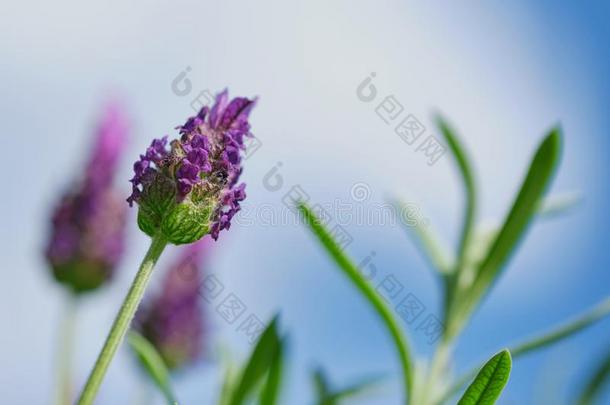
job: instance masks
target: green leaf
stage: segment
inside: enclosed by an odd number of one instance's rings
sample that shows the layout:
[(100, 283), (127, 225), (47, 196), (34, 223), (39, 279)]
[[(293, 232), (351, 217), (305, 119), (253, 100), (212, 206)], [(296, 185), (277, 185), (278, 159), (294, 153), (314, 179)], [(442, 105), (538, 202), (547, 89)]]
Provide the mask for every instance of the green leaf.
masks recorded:
[(468, 287), (465, 294), (457, 294), (455, 300), (459, 306), (458, 315), (452, 314), (448, 327), (450, 334), (455, 334), (468, 314), (472, 311), (477, 303), (487, 292), (500, 275), (503, 268), (523, 237), (537, 210), (539, 202), (549, 186), (558, 166), (561, 147), (561, 136), (559, 128), (554, 128), (540, 145), (531, 163), (525, 179), (501, 230), (492, 244), (476, 275), (473, 284)]
[(343, 400), (347, 398), (351, 398), (362, 394), (366, 391), (371, 389), (379, 384), (382, 378), (380, 377), (370, 377), (362, 381), (358, 382), (343, 389), (333, 392), (332, 398), (336, 400)]
[(336, 405), (341, 401), (361, 394), (379, 384), (382, 379), (381, 377), (370, 377), (339, 390), (332, 390), (325, 374), (322, 369), (318, 369), (313, 373), (313, 378), (317, 396), (317, 405)]
[(554, 129), (545, 139), (538, 149), (531, 164), (527, 175), (513, 206), (481, 267), (473, 288), (480, 293), (499, 276), (500, 271), (506, 263), (522, 238), (537, 209), (537, 203), (541, 200), (553, 177), (558, 165), (561, 146), (561, 137), (559, 129)]
[(226, 405), (229, 403), (232, 390), (233, 377), (231, 369), (225, 370), (222, 382), (221, 387), (219, 398), (219, 405)]
[(457, 405), (490, 405), (494, 404), (501, 394), (509, 379), (512, 363), (509, 350), (504, 350), (491, 358), (482, 368), (462, 397), (459, 401)]
[(176, 404), (178, 403), (171, 387), (170, 377), (169, 372), (161, 356), (150, 342), (137, 332), (131, 330), (128, 334), (127, 341), (130, 346), (137, 356), (137, 358), (151, 380), (159, 389), (165, 397), (168, 404)]
[(239, 405), (244, 403), (248, 399), (269, 369), (277, 353), (280, 344), (280, 340), (277, 330), (277, 317), (275, 317), (261, 335), (246, 365), (243, 369), (238, 380), (238, 384), (234, 387), (229, 404), (232, 405)]
[[(514, 346), (509, 350), (514, 360), (533, 351), (547, 347), (571, 336), (583, 330), (604, 318), (610, 314), (610, 297), (600, 303), (592, 309), (570, 321), (541, 335)], [(458, 378), (456, 383), (450, 388), (444, 396), (443, 401), (447, 400), (456, 393), (476, 374), (477, 370), (475, 369)]]
[(514, 358), (515, 357), (525, 354), (534, 350), (540, 349), (553, 344), (574, 334), (579, 332), (597, 322), (610, 314), (610, 299), (606, 299), (591, 310), (571, 321), (542, 335), (529, 340), (516, 346), (510, 350)]
[(580, 396), (578, 402), (581, 405), (591, 405), (599, 395), (604, 387), (610, 382), (610, 352), (608, 352), (591, 375)]
[(537, 214), (539, 219), (551, 219), (566, 214), (572, 210), (582, 202), (582, 194), (575, 192), (570, 192), (551, 196), (544, 199), (539, 203)]
[(317, 400), (317, 405), (331, 405), (332, 401), (330, 400), (331, 392), (330, 385), (324, 371), (320, 368), (315, 371), (313, 375), (314, 385), (316, 390)]
[(424, 254), (424, 258), (428, 261), (433, 269), (444, 275), (448, 274), (452, 270), (453, 260), (447, 252), (447, 250), (436, 233), (432, 228), (430, 224), (424, 224), (423, 221), (417, 220), (412, 223), (408, 223), (403, 220), (403, 212), (409, 218), (422, 216), (413, 214), (414, 208), (409, 204), (393, 199), (392, 204), (400, 214), (400, 223), (411, 238)]
[(265, 384), (262, 390), (261, 396), (260, 405), (275, 405), (279, 395), (284, 365), (284, 357), (286, 346), (286, 338), (282, 338), (279, 342), (275, 355), (271, 362)]
[(466, 200), (464, 216), (460, 240), (460, 244), (457, 265), (459, 270), (463, 263), (468, 245), (471, 238), (474, 226), (476, 212), (477, 198), (476, 186), (471, 165), (465, 149), (452, 129), (446, 121), (441, 116), (437, 116), (436, 120), (437, 124), (449, 147), (452, 152), (460, 172), (465, 192)]
[(360, 292), (369, 303), (383, 322), (391, 336), (398, 353), (404, 379), (406, 403), (412, 394), (412, 380), (413, 382), (412, 362), (408, 343), (399, 325), (399, 322), (395, 319), (393, 311), (387, 305), (384, 298), (380, 297), (372, 286), (367, 281), (358, 268), (349, 257), (345, 254), (329, 232), (306, 204), (300, 203), (299, 208), (304, 217), (305, 222), (309, 227), (330, 256), (353, 284)]

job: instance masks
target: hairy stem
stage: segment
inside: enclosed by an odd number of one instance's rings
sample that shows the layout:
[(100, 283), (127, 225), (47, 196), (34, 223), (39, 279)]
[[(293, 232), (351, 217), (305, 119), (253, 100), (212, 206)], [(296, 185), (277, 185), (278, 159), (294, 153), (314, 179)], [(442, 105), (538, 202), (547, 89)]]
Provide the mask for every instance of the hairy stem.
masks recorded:
[(152, 238), (151, 245), (129, 290), (117, 315), (102, 349), (99, 355), (78, 402), (79, 405), (89, 405), (93, 403), (106, 372), (118, 348), (122, 342), (144, 293), (151, 274), (155, 265), (168, 242), (161, 236), (158, 235)]

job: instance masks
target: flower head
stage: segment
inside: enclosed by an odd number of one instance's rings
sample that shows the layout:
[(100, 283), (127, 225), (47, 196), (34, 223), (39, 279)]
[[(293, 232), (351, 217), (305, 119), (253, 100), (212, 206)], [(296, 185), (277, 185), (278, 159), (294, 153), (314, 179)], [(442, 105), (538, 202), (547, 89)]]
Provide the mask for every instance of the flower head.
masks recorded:
[(227, 90), (218, 95), (212, 108), (203, 107), (196, 116), (189, 118), (184, 125), (177, 127), (181, 136), (168, 144), (168, 136), (154, 140), (146, 151), (134, 165), (134, 177), (130, 180), (134, 189), (128, 201), (131, 206), (135, 202), (139, 205), (138, 222), (141, 229), (151, 237), (160, 231), (169, 241), (175, 244), (191, 243), (210, 233), (213, 239), (217, 239), (220, 231), (230, 228), (231, 219), (240, 210), (240, 203), (245, 197), (245, 184), (237, 184), (241, 173), (241, 152), (245, 149), (244, 138), (250, 135), (248, 117), (256, 101), (240, 97), (229, 100)]
[(117, 164), (125, 145), (128, 130), (125, 117), (117, 104), (109, 104), (106, 109), (98, 129), (93, 149), (82, 178), (75, 180), (73, 185), (61, 198), (53, 214), (51, 233), (46, 250), (46, 258), (52, 268), (55, 278), (68, 286), (78, 293), (95, 289), (111, 278), (123, 251), (125, 216), (126, 212), (121, 201), (120, 195), (112, 186)]
[(210, 246), (207, 239), (183, 248), (182, 254), (178, 261), (170, 268), (164, 279), (161, 290), (158, 295), (144, 304), (137, 314), (135, 327), (143, 336), (153, 344), (164, 360), (170, 370), (175, 370), (183, 367), (197, 360), (202, 350), (203, 316), (199, 292), (201, 281), (201, 263)]

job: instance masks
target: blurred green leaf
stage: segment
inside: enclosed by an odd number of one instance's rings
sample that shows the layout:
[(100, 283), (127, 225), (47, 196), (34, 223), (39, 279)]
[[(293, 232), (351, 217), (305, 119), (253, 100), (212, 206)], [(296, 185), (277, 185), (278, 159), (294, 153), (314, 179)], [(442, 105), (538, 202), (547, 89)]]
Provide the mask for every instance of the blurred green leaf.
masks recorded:
[(235, 368), (232, 362), (226, 359), (225, 364), (225, 369), (222, 382), (221, 389), (219, 397), (219, 405), (228, 405), (231, 399), (231, 395), (238, 376), (236, 375)]
[[(515, 346), (509, 349), (513, 359), (517, 359), (519, 357), (527, 354), (532, 351), (545, 348), (571, 336), (583, 330), (606, 317), (610, 314), (610, 297), (597, 305), (592, 309), (570, 321), (565, 324)], [(447, 400), (456, 393), (476, 374), (476, 369), (457, 379), (457, 381), (447, 392), (444, 397), (443, 401)]]
[(314, 385), (316, 390), (317, 400), (317, 405), (333, 405), (332, 401), (329, 399), (332, 395), (330, 385), (324, 372), (321, 368), (316, 370), (313, 375)]
[(564, 193), (550, 196), (544, 199), (539, 203), (537, 213), (539, 219), (552, 219), (558, 216), (565, 215), (579, 205), (582, 201), (582, 194), (575, 192), (571, 192), (569, 193)]
[(457, 267), (459, 271), (465, 259), (466, 251), (473, 231), (475, 220), (477, 200), (477, 191), (472, 168), (468, 157), (464, 147), (460, 142), (454, 131), (444, 119), (439, 114), (436, 118), (437, 124), (449, 147), (452, 152), (460, 172), (465, 192), (466, 199), (464, 217), (461, 233)]
[(317, 369), (314, 373), (313, 378), (316, 389), (317, 397), (317, 405), (335, 405), (346, 399), (354, 397), (364, 393), (368, 390), (379, 384), (382, 379), (381, 377), (370, 377), (339, 390), (332, 390), (325, 374), (322, 369)]
[(231, 398), (232, 386), (233, 380), (229, 370), (225, 370), (225, 374), (224, 374), (219, 397), (219, 405), (227, 405)]
[(360, 395), (373, 388), (379, 384), (382, 379), (381, 377), (370, 377), (364, 380), (353, 384), (343, 389), (333, 392), (332, 398), (336, 400), (342, 400)]
[(397, 320), (394, 317), (392, 309), (390, 309), (383, 298), (379, 296), (375, 290), (366, 280), (358, 268), (342, 250), (330, 233), (306, 204), (300, 203), (299, 208), (304, 217), (305, 221), (319, 241), (337, 265), (366, 299), (370, 304), (384, 323), (388, 330), (392, 338), (398, 352), (401, 365), (403, 370), (406, 402), (408, 402), (412, 393), (412, 362), (409, 347)]
[(478, 273), (473, 289), (476, 295), (482, 294), (485, 290), (499, 275), (501, 269), (506, 263), (524, 234), (537, 208), (537, 203), (541, 200), (553, 177), (558, 165), (561, 146), (561, 137), (559, 129), (554, 129), (545, 139), (538, 149), (531, 164), (527, 175), (513, 206)]
[(284, 366), (284, 358), (286, 347), (286, 338), (282, 338), (279, 342), (275, 355), (271, 362), (265, 384), (262, 390), (260, 404), (263, 405), (275, 405), (279, 396)]
[(610, 383), (610, 350), (599, 364), (593, 371), (578, 400), (578, 405), (592, 405), (599, 395), (604, 387)]
[[(421, 221), (416, 221), (412, 224), (405, 223), (401, 214), (400, 219), (400, 223), (405, 230), (408, 236), (412, 238), (417, 247), (423, 252), (424, 259), (428, 260), (433, 269), (444, 275), (449, 274), (452, 269), (453, 264), (453, 260), (447, 252), (447, 250), (436, 233), (432, 228), (430, 224), (425, 224)], [(410, 218), (412, 215), (411, 211), (412, 207), (407, 204), (394, 199), (392, 203), (399, 212), (404, 213)]]
[(501, 394), (509, 378), (512, 365), (511, 357), (508, 350), (504, 350), (491, 358), (482, 368), (462, 397), (459, 401), (457, 405), (490, 405), (494, 404)]
[(514, 358), (534, 350), (540, 349), (558, 342), (559, 341), (583, 330), (610, 314), (610, 299), (606, 299), (588, 312), (565, 324), (559, 327), (516, 346), (510, 350)]
[(178, 404), (172, 389), (169, 372), (161, 356), (153, 345), (144, 337), (135, 331), (131, 330), (128, 334), (127, 342), (132, 349), (136, 354), (138, 360), (153, 383), (157, 386), (164, 396), (168, 404)]
[[(503, 226), (491, 246), (477, 273), (473, 283), (467, 290), (465, 294), (457, 294), (456, 301), (459, 306), (458, 315), (454, 313), (449, 321), (461, 323), (464, 319), (473, 309), (476, 304), (487, 292), (500, 275), (501, 271), (523, 237), (532, 219), (545, 192), (550, 184), (558, 166), (561, 147), (561, 136), (559, 128), (555, 128), (547, 136), (539, 147), (532, 161), (528, 172)], [(461, 325), (452, 324), (449, 328), (451, 333), (455, 334)]]
[(465, 199), (463, 221), (460, 238), (460, 242), (457, 254), (457, 259), (446, 280), (444, 295), (444, 312), (446, 317), (449, 312), (455, 296), (457, 287), (461, 279), (467, 277), (465, 273), (472, 270), (467, 267), (468, 255), (472, 241), (475, 223), (477, 200), (477, 191), (472, 168), (466, 150), (460, 142), (458, 137), (445, 119), (441, 116), (437, 114), (436, 122), (450, 149), (457, 164), (461, 177), (464, 189)]
[(241, 373), (236, 386), (232, 389), (229, 405), (239, 405), (244, 403), (253, 392), (269, 369), (277, 353), (280, 344), (280, 340), (277, 330), (277, 317), (275, 317), (261, 335), (246, 365)]

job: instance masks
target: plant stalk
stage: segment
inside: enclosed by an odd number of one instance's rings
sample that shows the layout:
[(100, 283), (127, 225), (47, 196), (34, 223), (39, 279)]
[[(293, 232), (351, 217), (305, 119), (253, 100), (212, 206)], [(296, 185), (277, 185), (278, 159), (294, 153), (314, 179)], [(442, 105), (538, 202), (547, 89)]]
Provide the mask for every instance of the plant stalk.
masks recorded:
[(123, 340), (142, 298), (154, 267), (167, 244), (166, 239), (159, 234), (152, 238), (151, 245), (127, 294), (111, 328), (107, 338), (79, 399), (78, 405), (92, 405), (107, 370), (118, 348)]

